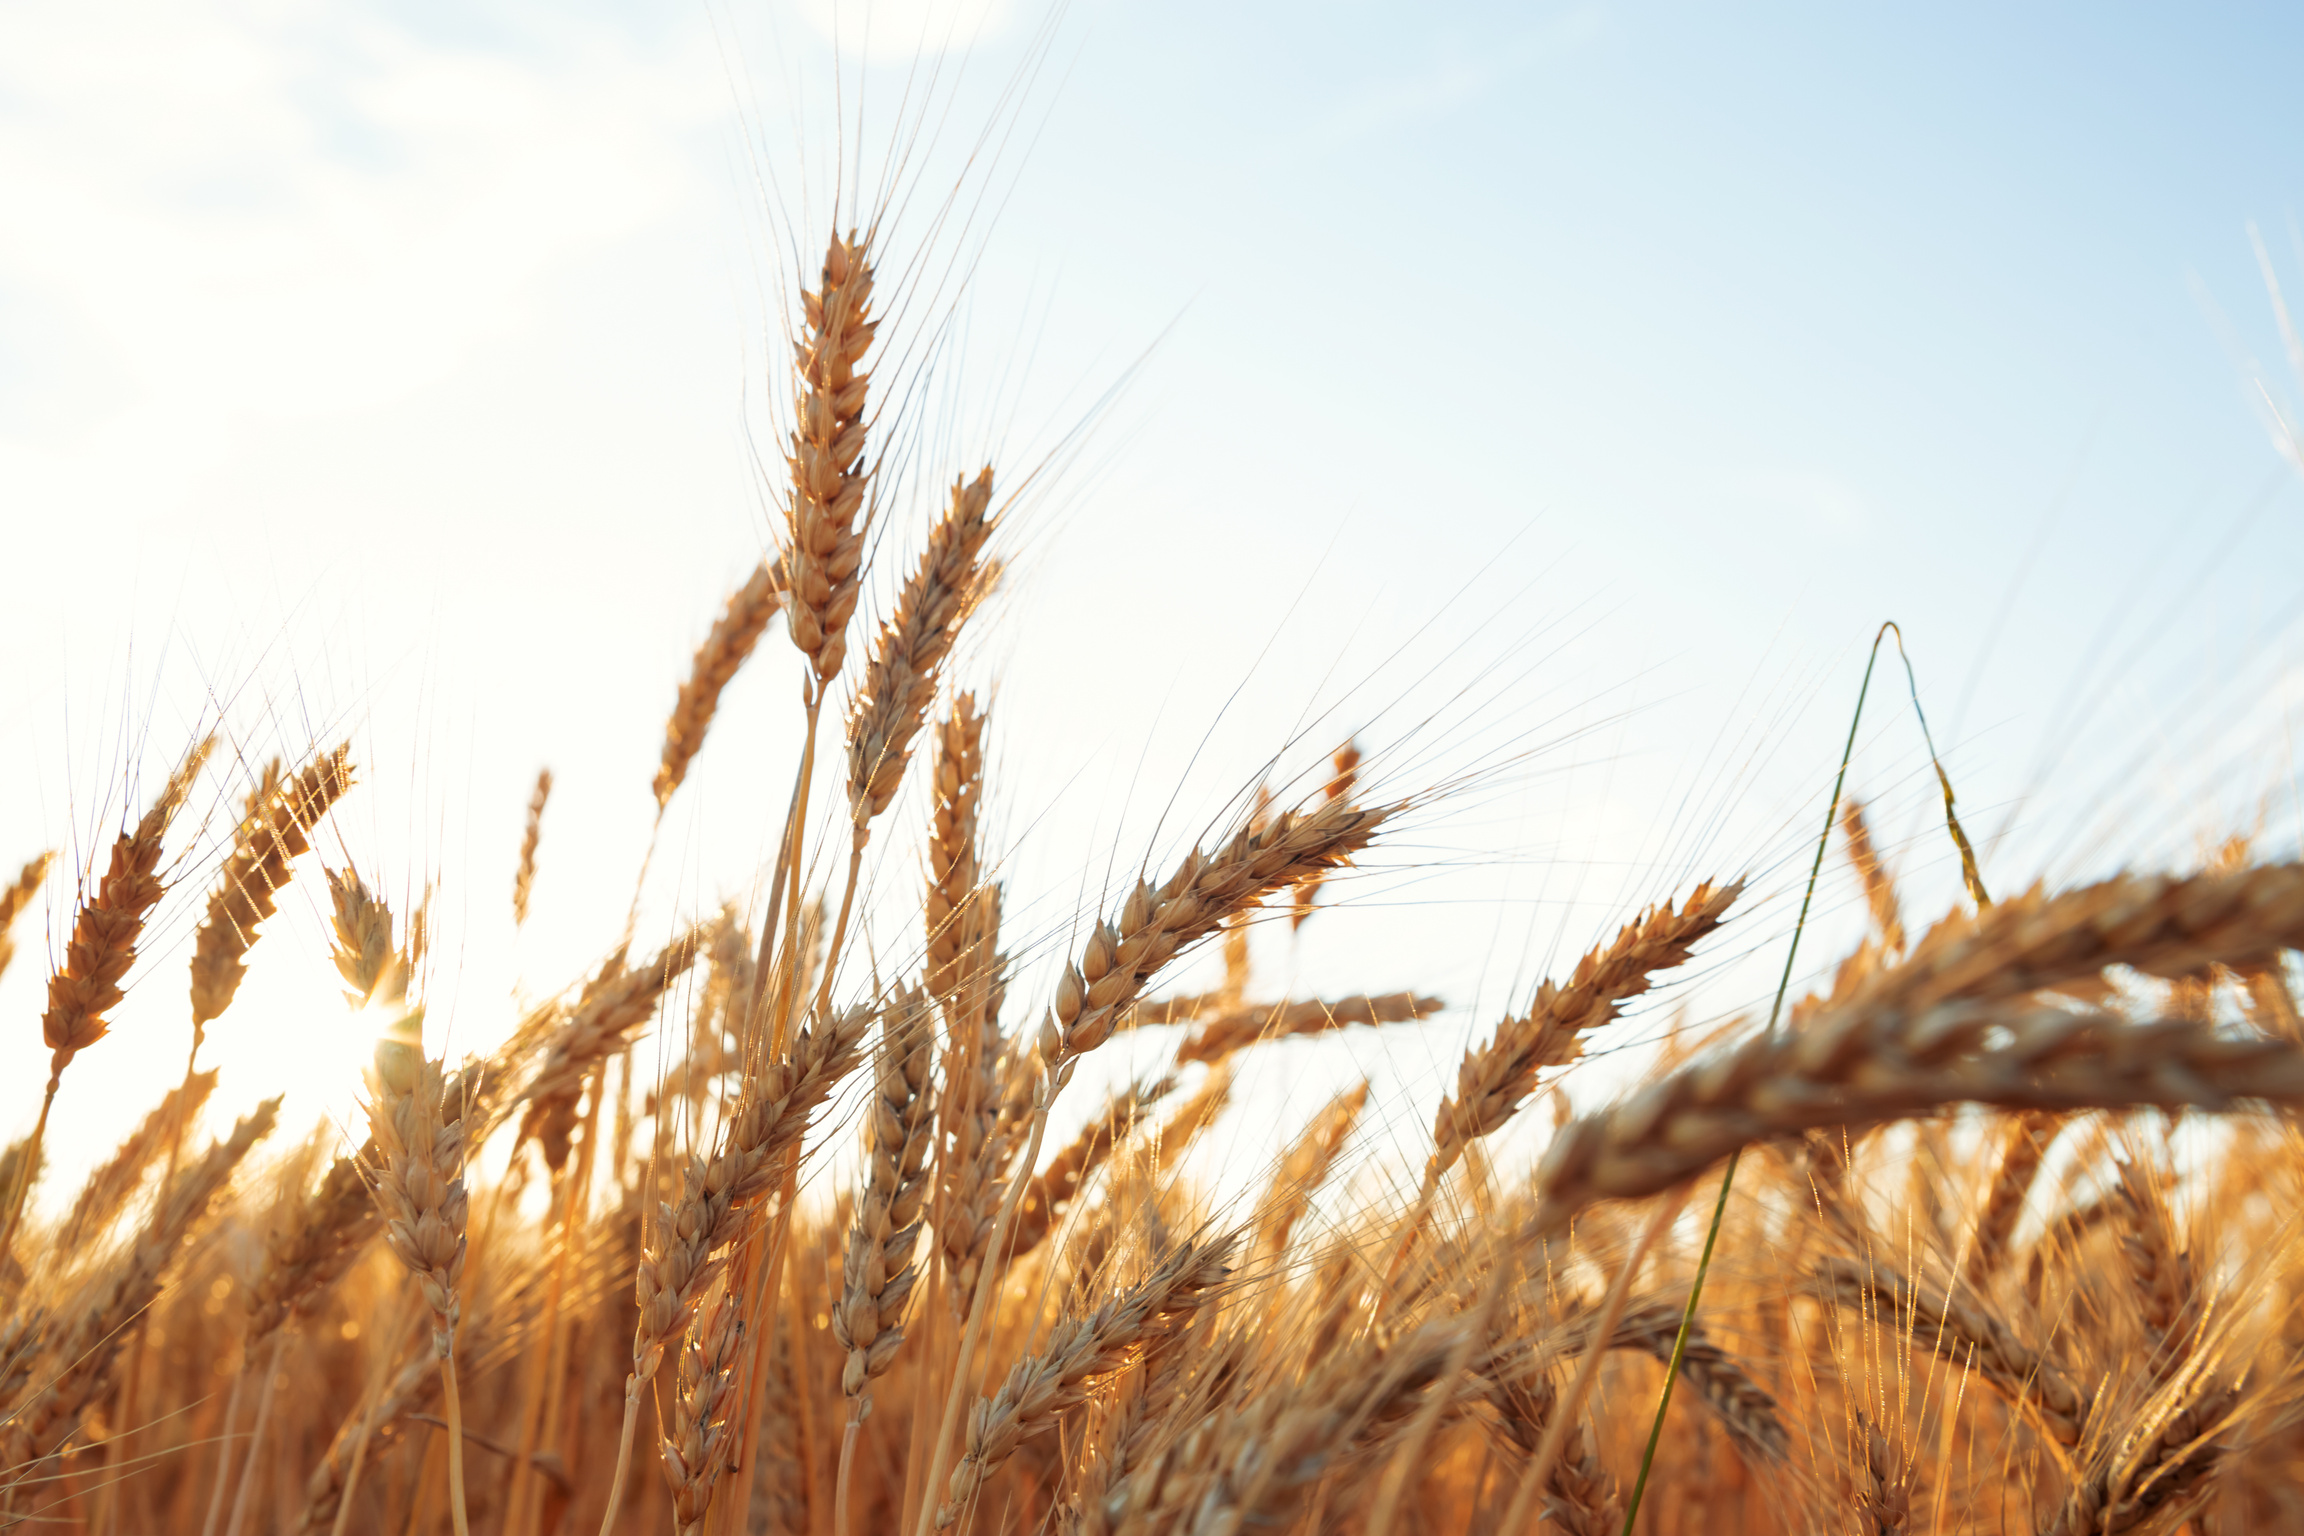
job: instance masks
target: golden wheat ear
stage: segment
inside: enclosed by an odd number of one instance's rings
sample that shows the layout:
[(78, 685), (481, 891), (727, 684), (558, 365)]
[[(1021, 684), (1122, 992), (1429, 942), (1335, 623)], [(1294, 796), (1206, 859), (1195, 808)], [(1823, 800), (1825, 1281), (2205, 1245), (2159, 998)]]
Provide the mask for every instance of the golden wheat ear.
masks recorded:
[(225, 861), (196, 937), (190, 968), (195, 1060), (204, 1029), (230, 1006), (246, 973), (246, 957), (257, 938), (257, 926), (276, 912), (279, 892), (292, 876), (292, 861), (310, 850), (309, 834), (353, 781), (348, 745), (322, 754), (293, 777), (282, 779), (254, 797)]
[(863, 556), (863, 533), (857, 522), (864, 508), (869, 471), (863, 467), (868, 379), (859, 369), (877, 330), (871, 312), (874, 273), (865, 245), (852, 234), (844, 240), (836, 235), (830, 240), (816, 289), (802, 293), (804, 320), (796, 357), (800, 385), (788, 456), (792, 490), (788, 513), (789, 633), (811, 666), (814, 699), (820, 699), (845, 662), (847, 625), (857, 603)]
[(513, 897), (515, 927), (523, 927), (527, 919), (536, 871), (536, 863), (540, 842), (542, 818), (553, 787), (553, 775), (548, 767), (539, 770), (529, 803), (516, 869)]
[(0, 975), (4, 975), (14, 955), (13, 926), (43, 885), (56, 856), (51, 851), (40, 854), (25, 864), (14, 881), (5, 887), (0, 887)]
[(1699, 885), (1677, 909), (1664, 903), (1622, 928), (1612, 942), (1583, 956), (1565, 986), (1543, 982), (1529, 1011), (1503, 1022), (1487, 1045), (1467, 1053), (1459, 1069), (1456, 1091), (1442, 1102), (1434, 1123), (1434, 1148), (1425, 1176), (1430, 1185), (1461, 1156), (1464, 1147), (1507, 1123), (1534, 1088), (1537, 1074), (1545, 1067), (1564, 1065), (1582, 1054), (1582, 1037), (1618, 1016), (1622, 1003), (1649, 990), (1655, 973), (1685, 964), (1697, 942), (1718, 928), (1744, 887), (1740, 881), (1720, 886)]

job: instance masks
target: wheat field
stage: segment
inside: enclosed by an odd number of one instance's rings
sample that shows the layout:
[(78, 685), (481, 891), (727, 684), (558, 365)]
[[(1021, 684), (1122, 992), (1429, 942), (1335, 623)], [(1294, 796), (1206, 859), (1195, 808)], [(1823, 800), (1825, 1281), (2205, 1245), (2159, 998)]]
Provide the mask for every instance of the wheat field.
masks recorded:
[[(0, 1181), (0, 1527), (99, 1533), (732, 1533), (1133, 1532), (2230, 1533), (2304, 1530), (2303, 1033), (2287, 954), (2304, 945), (2304, 865), (2261, 862), (2238, 840), (2192, 869), (2136, 871), (2073, 889), (1985, 890), (1940, 917), (1907, 912), (1857, 805), (1834, 790), (1817, 853), (1854, 866), (1872, 921), (1823, 992), (1667, 1045), (1644, 1085), (1582, 1116), (1554, 1091), (1628, 1002), (1673, 979), (1745, 913), (1746, 871), (1725, 868), (1622, 923), (1478, 1033), (1411, 1164), (1381, 1197), (1318, 1198), (1379, 1105), (1359, 1086), (1292, 1131), (1246, 1199), (1196, 1188), (1183, 1156), (1224, 1109), (1237, 1062), (1306, 1034), (1409, 1027), (1441, 1006), (1424, 994), (1276, 998), (1250, 964), (1250, 925), (1316, 923), (1348, 871), (1429, 797), (1343, 731), (1323, 769), (1240, 810), (1080, 919), (1053, 984), (1027, 996), (1004, 925), (992, 679), (960, 675), (955, 642), (1000, 585), (1013, 467), (953, 463), (935, 515), (883, 539), (875, 448), (904, 435), (873, 387), (884, 281), (870, 232), (833, 234), (796, 314), (777, 547), (727, 600), (676, 693), (652, 790), (660, 814), (679, 794), (732, 678), (779, 631), (800, 654), (805, 730), (780, 846), (755, 906), (699, 913), (661, 949), (626, 938), (481, 1057), (428, 1056), (424, 985), (437, 933), (377, 870), (318, 835), (363, 768), (332, 741), (238, 781), (213, 736), (188, 743), (89, 870), (34, 856), (0, 899), (0, 934), (51, 891), (68, 913), (39, 1022), (52, 1067)], [(350, 1026), (376, 1038), (362, 1125), (284, 1126), (273, 1100), (210, 1139), (198, 1114), (219, 1080), (201, 1059), (289, 886), (329, 909)], [(179, 908), (193, 924), (184, 1079), (101, 1167), (48, 1167), (45, 1130), (103, 1075), (107, 1021), (154, 927)], [(1082, 1060), (1133, 1029), (1173, 1030), (1174, 1062), (1080, 1111)], [(912, 948), (864, 953), (858, 891), (913, 884)], [(554, 832), (548, 771), (506, 869), (521, 923)], [(930, 808), (924, 869), (881, 858), (908, 780)], [(235, 824), (198, 828), (199, 785), (230, 785)], [(1176, 991), (1177, 961), (1220, 954), (1220, 988)], [(877, 626), (857, 617), (876, 560), (896, 595)], [(1526, 1165), (1489, 1155), (1508, 1126), (1541, 1150)], [(205, 834), (227, 847), (211, 868), (183, 856)]]

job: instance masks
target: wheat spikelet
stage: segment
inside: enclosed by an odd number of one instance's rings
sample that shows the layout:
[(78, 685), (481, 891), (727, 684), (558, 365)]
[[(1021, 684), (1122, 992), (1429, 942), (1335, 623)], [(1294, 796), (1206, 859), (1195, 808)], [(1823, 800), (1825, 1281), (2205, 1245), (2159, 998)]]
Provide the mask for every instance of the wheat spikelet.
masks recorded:
[(352, 783), (348, 744), (319, 756), (293, 778), (281, 780), (244, 818), (196, 936), (191, 966), (191, 1009), (196, 1046), (205, 1026), (227, 1010), (246, 972), (245, 956), (257, 937), (257, 925), (275, 913), (278, 892), (291, 877), (291, 861), (309, 850), (308, 833)]
[(68, 1331), (51, 1348), (53, 1367), (42, 1386), (18, 1406), (0, 1430), (0, 1491), (31, 1478), (41, 1463), (58, 1452), (78, 1428), (85, 1413), (110, 1387), (113, 1363), (131, 1325), (159, 1295), (162, 1278), (186, 1235), (201, 1219), (247, 1153), (273, 1128), (280, 1100), (274, 1098), (240, 1121), (229, 1138), (214, 1145), (202, 1158), (180, 1171), (126, 1257), (112, 1269)]
[[(665, 733), (665, 741), (652, 788), (660, 813), (682, 784), (695, 753), (700, 749), (717, 709), (720, 696), (752, 653), (783, 601), (777, 568), (764, 560), (729, 598), (703, 644), (696, 651), (688, 679), (681, 684)], [(541, 776), (529, 823), (533, 829), (549, 789), (549, 774)], [(522, 871), (532, 871), (533, 830), (523, 849)], [(516, 896), (516, 911), (524, 916), (526, 903), (523, 894)], [(525, 883), (515, 889), (524, 894)]]
[(14, 955), (13, 925), (43, 884), (55, 856), (52, 851), (38, 855), (23, 866), (14, 882), (0, 889), (0, 975), (4, 975)]
[(969, 1418), (965, 1450), (935, 1516), (938, 1529), (952, 1526), (970, 1505), (982, 1484), (1028, 1438), (1053, 1428), (1060, 1414), (1084, 1400), (1098, 1380), (1128, 1366), (1151, 1341), (1173, 1331), (1221, 1285), (1236, 1238), (1226, 1237), (1211, 1242), (1182, 1244), (1143, 1280), (1085, 1317), (1057, 1326), (1040, 1353), (1019, 1360), (996, 1393), (978, 1403)]
[(795, 348), (800, 385), (787, 459), (793, 487), (788, 513), (789, 634), (811, 665), (818, 696), (842, 668), (846, 649), (845, 631), (857, 600), (864, 544), (856, 521), (863, 510), (869, 472), (860, 466), (865, 444), (867, 377), (857, 370), (877, 327), (870, 315), (873, 275), (866, 242), (852, 234), (844, 241), (836, 236), (829, 243), (817, 290), (802, 293), (805, 329)]
[(1487, 1045), (1465, 1054), (1454, 1093), (1443, 1101), (1434, 1123), (1435, 1146), (1425, 1175), (1428, 1184), (1453, 1165), (1468, 1143), (1490, 1134), (1508, 1121), (1534, 1087), (1537, 1073), (1544, 1067), (1564, 1065), (1582, 1054), (1581, 1036), (1615, 1018), (1621, 1003), (1648, 991), (1653, 973), (1684, 964), (1694, 944), (1716, 929), (1743, 888), (1740, 880), (1718, 888), (1707, 882), (1690, 893), (1677, 912), (1666, 902), (1623, 927), (1612, 942), (1583, 956), (1565, 987), (1545, 981), (1527, 1013), (1505, 1020)]
[(101, 1234), (115, 1220), (142, 1183), (152, 1165), (193, 1121), (218, 1084), (218, 1072), (211, 1069), (168, 1091), (158, 1107), (147, 1113), (112, 1156), (87, 1178), (59, 1230), (58, 1249), (65, 1252)]
[(516, 927), (524, 925), (527, 919), (536, 869), (536, 858), (540, 842), (541, 820), (553, 787), (553, 775), (548, 767), (539, 771), (528, 806), (516, 871), (513, 900)]
[(852, 820), (859, 833), (887, 808), (901, 782), (913, 740), (934, 697), (938, 672), (983, 585), (982, 551), (996, 524), (990, 513), (993, 474), (988, 466), (971, 482), (955, 481), (948, 509), (931, 531), (928, 548), (901, 590), (892, 618), (883, 626), (856, 694), (847, 729), (848, 795)]
[(925, 992), (902, 987), (882, 1011), (883, 1043), (876, 1069), (875, 1095), (867, 1113), (867, 1178), (859, 1197), (843, 1263), (843, 1293), (830, 1318), (831, 1333), (847, 1354), (841, 1380), (856, 1422), (870, 1412), (869, 1380), (887, 1372), (905, 1335), (901, 1323), (916, 1274), (913, 1258), (931, 1182), (927, 1167), (933, 1139), (934, 1095), (929, 1081), (935, 1013)]

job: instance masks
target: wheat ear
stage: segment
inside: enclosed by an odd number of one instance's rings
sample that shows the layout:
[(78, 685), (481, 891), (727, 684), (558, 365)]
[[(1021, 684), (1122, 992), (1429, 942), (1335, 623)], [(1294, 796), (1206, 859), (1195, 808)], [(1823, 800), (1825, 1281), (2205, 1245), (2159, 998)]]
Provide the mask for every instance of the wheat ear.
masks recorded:
[(992, 472), (988, 466), (972, 481), (955, 481), (947, 510), (932, 528), (927, 549), (900, 591), (892, 616), (882, 627), (870, 661), (859, 683), (847, 730), (848, 795), (852, 819), (859, 831), (886, 810), (901, 782), (913, 740), (934, 697), (938, 673), (984, 583), (983, 550), (998, 521), (991, 514)]
[(858, 368), (875, 335), (876, 323), (870, 315), (874, 273), (865, 246), (853, 232), (845, 241), (836, 235), (829, 242), (817, 289), (802, 293), (805, 328), (795, 347), (800, 386), (788, 456), (793, 492), (789, 510), (789, 633), (811, 665), (817, 699), (842, 667), (846, 649), (845, 631), (857, 600), (864, 547), (859, 522), (870, 472), (862, 467), (868, 380)]
[(1367, 1102), (1370, 1086), (1365, 1082), (1338, 1095), (1322, 1108), (1283, 1155), (1255, 1219), (1258, 1246), (1266, 1256), (1276, 1259), (1285, 1252), (1294, 1229), (1309, 1204), (1311, 1195), (1325, 1180), (1336, 1157), (1355, 1126)]
[(55, 857), (52, 851), (38, 855), (23, 866), (14, 882), (0, 889), (0, 975), (5, 973), (14, 955), (13, 925), (43, 884)]
[(368, 1118), (377, 1159), (370, 1173), (388, 1247), (415, 1278), (433, 1319), (432, 1344), (449, 1424), (450, 1511), (457, 1536), (468, 1536), (463, 1470), (463, 1433), (453, 1344), (461, 1311), (458, 1293), (466, 1251), (467, 1194), (463, 1177), (467, 1127), (464, 1104), (450, 1099), (440, 1063), (422, 1054), (421, 1009), (404, 1014), (377, 1045)]
[(1864, 1316), (1888, 1319), (1917, 1349), (1927, 1351), (1949, 1350), (1954, 1358), (1971, 1361), (1979, 1377), (2010, 1401), (2058, 1445), (2068, 1448), (2078, 1443), (2085, 1411), (2084, 1399), (2054, 1360), (2024, 1345), (1985, 1309), (1963, 1298), (1946, 1295), (1869, 1263), (1835, 1256), (1821, 1264), (1816, 1285), (1823, 1296), (1857, 1308)]
[(246, 972), (245, 956), (257, 938), (257, 926), (276, 912), (278, 892), (292, 876), (291, 861), (309, 850), (308, 833), (353, 783), (348, 744), (321, 755), (292, 778), (282, 780), (244, 820), (225, 861), (196, 937), (190, 968), (194, 1058), (206, 1028), (229, 1007)]
[(565, 1164), (575, 1128), (585, 1083), (599, 1067), (628, 1043), (631, 1034), (649, 1021), (670, 985), (687, 971), (704, 944), (705, 932), (700, 927), (680, 934), (644, 966), (613, 973), (595, 984), (543, 1047), (543, 1061), (527, 1087), (519, 1137), (539, 1142), (549, 1166), (556, 1172)]
[(1552, 1232), (1596, 1199), (1643, 1197), (1683, 1182), (1748, 1145), (1824, 1125), (1872, 1126), (1963, 1101), (2023, 1109), (2227, 1107), (2242, 1101), (2304, 1103), (2304, 1049), (2284, 1042), (2231, 1038), (2191, 1023), (2133, 1024), (2114, 1016), (2005, 1004), (1945, 1004), (1913, 1018), (1901, 1015), (1835, 1017), (1795, 1036), (1761, 1037), (1649, 1086), (1623, 1105), (1574, 1122), (1557, 1138), (1538, 1170), (1539, 1226)]
[(1070, 1143), (1060, 1150), (1027, 1186), (1019, 1206), (1006, 1260), (1012, 1264), (1044, 1241), (1087, 1182), (1133, 1128), (1140, 1114), (1174, 1089), (1173, 1076), (1117, 1089)]
[(110, 1158), (87, 1178), (59, 1230), (58, 1251), (67, 1253), (100, 1234), (118, 1217), (166, 1147), (190, 1125), (217, 1086), (219, 1073), (212, 1069), (168, 1090), (159, 1106), (148, 1112)]
[[(1307, 999), (1278, 1005), (1230, 1009), (1200, 1023), (1177, 1049), (1178, 1063), (1201, 1062), (1213, 1064), (1245, 1048), (1275, 1040), (1345, 1028), (1411, 1022), (1435, 1015), (1446, 1006), (1440, 997), (1400, 992), (1372, 995), (1363, 994), (1331, 1000)], [(1168, 1022), (1189, 1017), (1198, 1010), (1176, 1011), (1178, 1005), (1198, 1003), (1200, 998), (1184, 998), (1148, 1004), (1137, 1010), (1133, 1021), (1140, 1024)]]
[(672, 1497), (676, 1536), (692, 1536), (703, 1529), (720, 1477), (728, 1465), (736, 1389), (733, 1373), (744, 1328), (736, 1305), (725, 1286), (717, 1286), (703, 1302), (685, 1340), (680, 1356), (672, 1426), (662, 1443), (662, 1457)]
[[(1213, 852), (1196, 848), (1158, 888), (1141, 880), (1124, 904), (1118, 922), (1100, 921), (1077, 961), (1066, 966), (1039, 1031), (1032, 1114), (1022, 1156), (1027, 1167), (1037, 1158), (1052, 1097), (1069, 1082), (1079, 1057), (1107, 1040), (1153, 976), (1186, 946), (1205, 938), (1276, 891), (1290, 888), (1313, 871), (1345, 864), (1372, 841), (1380, 825), (1403, 809), (1400, 805), (1361, 809), (1339, 800), (1306, 814), (1284, 813), (1242, 828)], [(964, 1388), (994, 1288), (996, 1264), (985, 1263), (975, 1278), (946, 1407), (932, 1444), (927, 1484), (933, 1490), (945, 1477)], [(994, 1260), (1013, 1221), (1021, 1184), (1009, 1186), (988, 1242)], [(928, 1536), (928, 1512), (924, 1507), (918, 1536)]]
[(1876, 935), (1884, 949), (1893, 953), (1905, 948), (1906, 937), (1894, 880), (1880, 858), (1871, 837), (1864, 805), (1851, 797), (1842, 808), (1841, 828), (1848, 847), (1848, 856), (1860, 879)]
[(515, 927), (523, 926), (527, 919), (536, 870), (536, 861), (540, 840), (542, 818), (553, 787), (553, 777), (549, 767), (540, 769), (529, 803), (517, 863), (513, 896)]
[(1996, 1171), (1977, 1221), (1965, 1271), (1966, 1283), (1972, 1291), (1982, 1291), (2006, 1261), (2010, 1242), (2058, 1124), (2057, 1116), (2031, 1111), (2012, 1117), (2007, 1124)]
[(241, 1161), (277, 1122), (277, 1097), (237, 1123), (232, 1135), (178, 1173), (126, 1256), (117, 1264), (53, 1352), (58, 1364), (44, 1385), (0, 1424), (0, 1492), (18, 1485), (67, 1443), (88, 1407), (104, 1395), (111, 1382), (111, 1367), (129, 1328), (158, 1297), (164, 1272)]
[(824, 1019), (797, 1034), (785, 1058), (771, 1065), (751, 1081), (723, 1131), (721, 1145), (711, 1157), (691, 1156), (681, 1174), (678, 1202), (663, 1206), (646, 1237), (634, 1280), (638, 1316), (632, 1343), (632, 1368), (625, 1385), (624, 1421), (603, 1531), (607, 1536), (619, 1505), (642, 1394), (660, 1368), (666, 1349), (683, 1334), (704, 1291), (727, 1267), (715, 1254), (738, 1238), (743, 1216), (755, 1202), (781, 1183), (797, 1156), (809, 1119), (856, 1062), (874, 1010), (861, 1006)]
[[(1331, 802), (1346, 801), (1356, 785), (1361, 754), (1356, 741), (1349, 740), (1333, 754), (1331, 776), (1324, 789), (1324, 797)], [(1292, 893), (1291, 930), (1299, 929), (1312, 915), (1322, 883), (1322, 875), (1315, 873), (1298, 882)]]
[(9, 1262), (32, 1167), (37, 1163), (49, 1114), (64, 1070), (78, 1053), (105, 1037), (109, 1027), (105, 1016), (124, 996), (121, 983), (133, 965), (146, 919), (166, 889), (159, 873), (165, 835), (214, 744), (212, 733), (192, 747), (136, 826), (116, 836), (108, 866), (92, 897), (84, 896), (77, 911), (63, 966), (50, 976), (42, 1022), (43, 1041), (51, 1053), (50, 1070), (23, 1170), (12, 1187), (0, 1191), (0, 1268)]
[(914, 1258), (931, 1180), (928, 1164), (933, 1142), (935, 1104), (930, 1079), (935, 1010), (925, 991), (901, 987), (882, 1013), (883, 1040), (875, 1075), (875, 1093), (866, 1113), (867, 1171), (844, 1254), (842, 1295), (830, 1314), (833, 1337), (847, 1353), (840, 1384), (849, 1404), (836, 1482), (834, 1530), (844, 1536), (849, 1531), (848, 1498), (857, 1433), (873, 1408), (869, 1382), (889, 1370), (905, 1337), (902, 1321), (916, 1277)]
[(985, 1480), (999, 1469), (1025, 1439), (1051, 1429), (1063, 1411), (1085, 1400), (1096, 1382), (1127, 1366), (1154, 1340), (1177, 1329), (1209, 1298), (1228, 1272), (1224, 1264), (1238, 1240), (1229, 1236), (1211, 1242), (1183, 1244), (1142, 1281), (1082, 1318), (1057, 1326), (1040, 1353), (1020, 1359), (994, 1394), (978, 1403), (969, 1420), (966, 1448), (934, 1517), (939, 1530), (955, 1524)]
[(1684, 965), (1696, 943), (1716, 929), (1743, 888), (1741, 880), (1717, 887), (1710, 883), (1698, 886), (1676, 911), (1666, 902), (1623, 927), (1612, 942), (1583, 956), (1565, 987), (1546, 980), (1527, 1012), (1503, 1022), (1487, 1045), (1465, 1053), (1455, 1092), (1442, 1102), (1434, 1123), (1434, 1145), (1425, 1180), (1432, 1185), (1461, 1155), (1465, 1146), (1505, 1125), (1531, 1091), (1542, 1067), (1566, 1065), (1582, 1053), (1581, 1037), (1616, 1017), (1622, 1003), (1649, 990), (1654, 973)]
[[(692, 759), (702, 745), (723, 692), (752, 653), (783, 601), (776, 564), (763, 560), (727, 600), (705, 641), (696, 651), (688, 679), (681, 684), (665, 733), (665, 741), (652, 788), (660, 815), (684, 780)], [(547, 778), (534, 806), (539, 812)]]

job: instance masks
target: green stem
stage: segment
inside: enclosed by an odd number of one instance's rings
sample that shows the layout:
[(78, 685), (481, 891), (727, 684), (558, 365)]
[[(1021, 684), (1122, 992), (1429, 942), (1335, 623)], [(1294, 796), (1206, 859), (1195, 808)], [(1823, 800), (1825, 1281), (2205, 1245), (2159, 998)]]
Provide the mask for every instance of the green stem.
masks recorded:
[[(1727, 1162), (1705, 1243), (1676, 1337), (1650, 1432), (1622, 1529), (1622, 1536), (1631, 1536), (1650, 1474), (1730, 1196), (1741, 1150)], [(1796, 924), (1768, 1021), (1768, 1034), (1776, 1031), (1795, 966), (1798, 948), (1808, 917), (1843, 790), (1881, 642), (1895, 625), (1884, 622), (1872, 645)], [(1901, 631), (1897, 631), (1901, 653)]]

